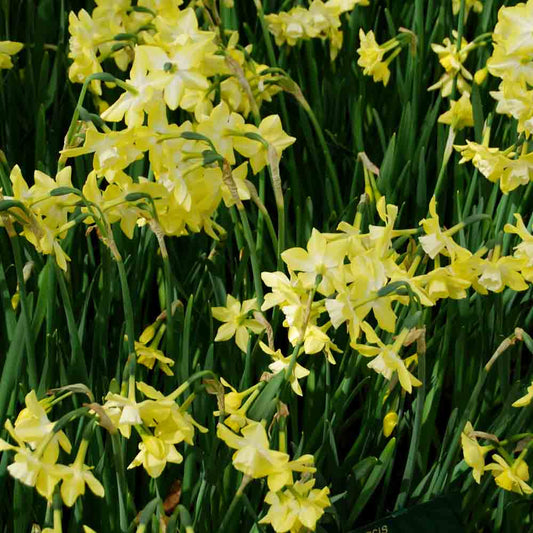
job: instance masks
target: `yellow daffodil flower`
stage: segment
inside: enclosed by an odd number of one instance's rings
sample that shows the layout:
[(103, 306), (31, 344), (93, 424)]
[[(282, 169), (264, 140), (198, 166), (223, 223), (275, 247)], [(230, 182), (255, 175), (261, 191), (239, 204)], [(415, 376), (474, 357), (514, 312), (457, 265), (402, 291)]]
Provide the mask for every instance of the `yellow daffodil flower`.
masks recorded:
[(351, 345), (364, 356), (374, 358), (367, 366), (383, 376), (389, 381), (392, 377), (393, 373), (397, 373), (401, 385), (404, 390), (410, 393), (412, 392), (412, 387), (420, 386), (422, 383), (410, 373), (405, 364), (398, 354), (409, 331), (405, 328), (396, 338), (393, 344), (389, 345), (385, 345), (379, 338), (371, 327), (365, 324), (363, 328), (365, 332), (368, 342), (379, 345), (377, 347), (358, 344)]
[(22, 43), (10, 41), (0, 41), (0, 69), (9, 69), (13, 67), (12, 59), (10, 58), (21, 51), (24, 45)]
[(533, 282), (533, 237), (526, 227), (520, 214), (515, 212), (514, 216), (516, 219), (516, 226), (509, 224), (505, 224), (504, 231), (507, 233), (515, 233), (523, 240), (514, 249), (514, 256), (522, 261), (522, 268), (521, 272), (524, 278), (529, 282)]
[(286, 250), (280, 255), (291, 271), (295, 271), (306, 273), (299, 277), (307, 288), (312, 288), (318, 275), (323, 277), (318, 287), (317, 291), (327, 296), (333, 292), (333, 284), (330, 273), (340, 266), (343, 262), (346, 252), (346, 244), (342, 241), (334, 241), (328, 243), (324, 235), (314, 228), (307, 244), (307, 250), (297, 247)]
[[(359, 31), (360, 46), (357, 50), (359, 57), (357, 64), (363, 68), (363, 74), (373, 77), (374, 82), (382, 81), (385, 87), (387, 85), (390, 77), (389, 65), (400, 50), (398, 47), (400, 43), (397, 39), (392, 39), (380, 46), (376, 41), (374, 34), (372, 30), (365, 34), (361, 28)], [(385, 54), (397, 48), (387, 59), (384, 59)]]
[(469, 93), (464, 92), (458, 100), (450, 100), (450, 110), (440, 115), (438, 119), (439, 123), (450, 125), (455, 131), (459, 131), (464, 128), (474, 126), (473, 110)]
[(218, 330), (214, 341), (225, 341), (231, 339), (234, 335), (237, 346), (245, 353), (247, 350), (249, 335), (249, 331), (258, 334), (264, 330), (264, 326), (254, 319), (247, 318), (250, 312), (258, 308), (256, 299), (247, 300), (241, 303), (231, 295), (227, 295), (226, 307), (212, 307), (212, 314), (214, 318), (224, 323)]
[(237, 435), (224, 425), (219, 423), (217, 426), (217, 436), (226, 443), (229, 447), (237, 450), (232, 457), (234, 467), (248, 476), (255, 479), (278, 473), (280, 469), (289, 462), (289, 456), (285, 453), (270, 449), (266, 431), (263, 425), (257, 422), (252, 421), (241, 429), (242, 436)]
[(141, 436), (142, 440), (139, 444), (139, 452), (127, 468), (131, 469), (142, 465), (150, 477), (155, 478), (160, 477), (168, 462), (172, 463), (179, 464), (183, 461), (183, 456), (177, 450), (174, 445), (152, 435), (143, 433)]
[(485, 470), (485, 455), (491, 448), (491, 446), (480, 446), (477, 441), (477, 439), (472, 433), (474, 430), (471, 423), (468, 420), (461, 434), (461, 443), (464, 459), (467, 465), (472, 468), (472, 475), (477, 483), (480, 484), (480, 480)]
[(485, 466), (485, 471), (492, 471), (496, 484), (505, 490), (515, 492), (519, 494), (526, 495), (532, 494), (533, 490), (526, 482), (529, 478), (529, 471), (527, 463), (520, 459), (516, 459), (511, 466), (506, 462), (504, 458), (497, 454), (495, 454), (491, 457), (496, 461)]
[[(261, 341), (259, 343), (262, 350), (266, 353), (271, 356), (274, 361), (273, 363), (269, 364), (269, 368), (272, 372), (274, 374), (284, 371), (289, 368), (291, 356), (284, 357), (279, 349), (275, 351), (271, 349)], [(292, 389), (297, 395), (302, 396), (302, 390), (298, 380), (303, 378), (309, 375), (310, 371), (302, 366), (296, 361), (293, 368), (292, 373), (289, 379)]]
[(306, 482), (299, 481), (284, 491), (272, 492), (267, 493), (264, 501), (270, 505), (267, 515), (258, 523), (270, 524), (276, 532), (284, 532), (297, 533), (305, 529), (315, 531), (317, 523), (330, 503), (328, 496), (329, 488), (313, 489), (316, 480), (312, 479)]
[(61, 496), (63, 501), (68, 507), (72, 507), (78, 497), (85, 495), (85, 484), (89, 487), (94, 494), (100, 497), (104, 497), (104, 488), (92, 473), (90, 467), (84, 464), (85, 457), (89, 442), (83, 438), (80, 444), (74, 463), (69, 466), (61, 466), (61, 476), (62, 480), (61, 489)]
[(174, 360), (164, 355), (163, 352), (152, 346), (147, 346), (141, 342), (135, 341), (135, 349), (138, 359), (137, 358), (138, 363), (143, 365), (152, 370), (156, 362), (158, 366), (166, 375), (170, 376), (175, 375), (169, 366), (174, 366), (175, 362)]
[(12, 451), (16, 452), (12, 463), (8, 465), (7, 469), (11, 476), (27, 486), (35, 487), (39, 494), (51, 502), (55, 487), (61, 478), (61, 465), (56, 464), (58, 455), (56, 450), (52, 447), (47, 446), (47, 438), (42, 442), (36, 450), (33, 450), (28, 446), (16, 435), (14, 427), (8, 419), (5, 423), (5, 428), (10, 436), (18, 445), (14, 445), (10, 444), (2, 439), (0, 439), (0, 451)]

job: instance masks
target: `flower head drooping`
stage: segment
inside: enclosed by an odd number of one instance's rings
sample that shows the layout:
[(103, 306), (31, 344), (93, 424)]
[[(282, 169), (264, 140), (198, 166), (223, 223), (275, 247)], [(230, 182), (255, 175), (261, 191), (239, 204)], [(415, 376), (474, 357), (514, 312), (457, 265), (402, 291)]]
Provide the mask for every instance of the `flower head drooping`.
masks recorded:
[(89, 487), (94, 494), (100, 497), (104, 497), (104, 488), (91, 471), (91, 467), (87, 466), (84, 462), (89, 443), (87, 440), (83, 439), (80, 444), (74, 463), (69, 466), (61, 466), (61, 475), (62, 479), (61, 490), (61, 497), (66, 506), (72, 507), (79, 496), (85, 495), (85, 484)]
[(367, 366), (383, 376), (389, 381), (396, 372), (401, 385), (404, 390), (410, 393), (412, 392), (412, 387), (420, 386), (422, 383), (409, 372), (405, 363), (398, 354), (401, 347), (408, 334), (408, 330), (405, 329), (398, 335), (393, 344), (389, 345), (385, 345), (379, 338), (368, 324), (364, 323), (362, 326), (369, 342), (378, 345), (377, 347), (367, 345), (355, 344), (352, 346), (365, 357), (375, 357)]
[[(359, 57), (357, 64), (363, 68), (363, 74), (373, 77), (374, 82), (382, 81), (384, 86), (387, 86), (390, 76), (389, 65), (401, 50), (400, 46), (401, 42), (398, 38), (394, 38), (381, 45), (377, 44), (374, 34), (372, 30), (365, 34), (361, 28), (359, 34), (360, 42), (360, 46), (357, 50)], [(385, 58), (386, 53), (393, 51), (389, 56)]]
[(450, 125), (455, 132), (465, 128), (474, 126), (473, 110), (469, 93), (465, 91), (457, 101), (454, 100), (450, 100), (450, 110), (447, 111), (439, 116), (438, 121), (440, 123)]
[(461, 434), (461, 443), (464, 459), (467, 465), (472, 468), (472, 475), (478, 484), (485, 470), (485, 464), (484, 455), (492, 448), (489, 446), (480, 446), (477, 441), (477, 438), (472, 434), (474, 430), (471, 423), (467, 422)]
[(492, 471), (496, 484), (505, 490), (515, 492), (519, 494), (526, 495), (532, 494), (533, 490), (526, 482), (529, 478), (529, 470), (526, 462), (519, 458), (514, 461), (510, 466), (505, 459), (497, 454), (492, 455), (495, 462), (488, 464), (485, 468), (486, 471)]
[(0, 41), (0, 69), (9, 69), (13, 67), (13, 64), (11, 58), (16, 54), (21, 51), (24, 45), (22, 43), (10, 41)]

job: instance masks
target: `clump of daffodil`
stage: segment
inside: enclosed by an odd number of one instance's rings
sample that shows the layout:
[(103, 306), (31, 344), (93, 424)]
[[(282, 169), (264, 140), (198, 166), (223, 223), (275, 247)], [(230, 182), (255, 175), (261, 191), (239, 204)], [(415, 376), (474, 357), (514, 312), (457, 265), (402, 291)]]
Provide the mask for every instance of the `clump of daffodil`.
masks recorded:
[(461, 154), (462, 158), (459, 164), (469, 161), (475, 166), (486, 179), (495, 183), (499, 183), (500, 188), (505, 195), (522, 185), (528, 184), (533, 179), (533, 153), (527, 153), (527, 143), (523, 144), (519, 154), (513, 150), (513, 146), (503, 151), (495, 147), (488, 147), (486, 140), (483, 144), (481, 144), (466, 140), (467, 144), (455, 147)]
[[(111, 225), (118, 224), (125, 235), (131, 239), (137, 227), (147, 225), (161, 236), (178, 236), (204, 231), (216, 240), (225, 232), (213, 219), (222, 199), (229, 206), (251, 198), (246, 181), (249, 167), (254, 174), (281, 157), (283, 151), (296, 140), (285, 133), (278, 115), (266, 116), (255, 125), (245, 122), (250, 112), (257, 116), (262, 103), (281, 91), (276, 75), (252, 59), (252, 47), (238, 46), (238, 32), (229, 32), (227, 42), (221, 43), (215, 31), (202, 31), (193, 7), (182, 8), (178, 3), (146, 0), (133, 6), (130, 0), (115, 2), (100, 0), (92, 12), (71, 13), (69, 19), (71, 65), (69, 75), (72, 81), (83, 83), (92, 75), (102, 74), (105, 60), (112, 58), (124, 74), (125, 81), (109, 75), (105, 83), (112, 81), (123, 91), (115, 102), (106, 102), (101, 79), (92, 79), (88, 87), (97, 100), (103, 121), (126, 124), (112, 129), (104, 123), (85, 122), (76, 129), (75, 123), (69, 130), (60, 160), (60, 168), (71, 158), (93, 153), (93, 168), (78, 193), (53, 194), (53, 198), (43, 198), (55, 188), (72, 189), (68, 167), (60, 171), (52, 187), (50, 180), (39, 190), (34, 186), (14, 186), (14, 199), (23, 203), (11, 206), (7, 212), (16, 232), (22, 223), (22, 233), (40, 253), (53, 254), (61, 268), (67, 270), (68, 257), (59, 243), (79, 221), (98, 228), (101, 239), (110, 247)], [(133, 179), (127, 173), (129, 165), (144, 158), (149, 159), (152, 177)], [(178, 124), (169, 120), (166, 109), (173, 111), (179, 108), (191, 114), (191, 119)], [(69, 217), (77, 206), (81, 206), (81, 216)], [(236, 153), (246, 159), (237, 166)], [(345, 0), (336, 9), (346, 9)]]
[(71, 167), (67, 167), (57, 173), (55, 179), (40, 171), (34, 171), (34, 183), (30, 188), (24, 178), (19, 166), (15, 165), (10, 174), (13, 195), (9, 196), (0, 194), (0, 198), (13, 201), (12, 205), (6, 212), (16, 229), (20, 228), (20, 232), (40, 253), (55, 256), (56, 261), (63, 270), (67, 270), (67, 263), (70, 259), (62, 249), (60, 242), (66, 235), (72, 225), (68, 223), (68, 216), (74, 211), (79, 199), (75, 194), (66, 193), (60, 196), (53, 196), (53, 191), (60, 187), (72, 191), (71, 174)]
[(72, 446), (64, 431), (55, 429), (55, 422), (50, 421), (48, 415), (53, 405), (69, 395), (45, 398), (39, 401), (34, 391), (30, 391), (26, 396), (25, 401), (26, 406), (20, 411), (13, 425), (9, 419), (5, 422), (5, 429), (16, 445), (10, 444), (0, 438), (0, 451), (15, 451), (13, 462), (6, 467), (10, 475), (25, 485), (35, 488), (39, 494), (50, 502), (59, 483), (61, 497), (66, 506), (72, 506), (80, 495), (85, 494), (85, 484), (99, 497), (104, 497), (104, 488), (92, 473), (91, 468), (84, 463), (89, 444), (87, 436), (92, 433), (92, 427), (88, 427), (91, 431), (85, 432), (78, 448), (74, 462), (68, 466), (59, 462), (61, 449), (69, 455), (72, 450)]
[[(181, 406), (177, 403), (177, 399), (186, 389), (188, 382), (182, 385), (166, 396), (155, 388), (143, 382), (137, 382), (130, 376), (127, 388), (127, 395), (108, 392), (103, 408), (114, 427), (118, 429), (125, 438), (131, 438), (131, 429), (135, 428), (141, 439), (138, 446), (139, 452), (129, 465), (129, 469), (142, 465), (148, 474), (155, 478), (160, 476), (168, 463), (179, 463), (183, 462), (183, 457), (177, 450), (176, 445), (185, 442), (192, 447), (196, 430), (207, 433), (206, 428), (197, 423), (187, 411), (194, 398), (194, 394), (190, 395)], [(136, 389), (146, 398), (138, 403), (136, 396)]]
[(252, 312), (258, 310), (257, 300), (255, 298), (243, 301), (242, 304), (235, 298), (228, 294), (225, 307), (213, 307), (211, 310), (214, 318), (225, 323), (219, 327), (214, 341), (225, 341), (235, 337), (235, 341), (237, 345), (243, 352), (247, 351), (249, 337), (251, 332), (257, 334), (261, 333), (264, 329), (264, 325), (254, 318), (248, 317)]
[[(324, 353), (329, 363), (334, 364), (333, 352), (340, 350), (334, 340), (335, 330), (346, 327), (352, 347), (373, 360), (367, 365), (390, 381), (396, 374), (403, 389), (409, 392), (421, 382), (409, 372), (408, 361), (399, 356), (400, 349), (409, 334), (405, 327), (392, 344), (384, 341), (377, 335), (373, 319), (382, 331), (392, 333), (396, 332), (397, 318), (394, 304), (407, 305), (415, 300), (419, 305), (431, 306), (443, 298), (464, 299), (471, 288), (480, 294), (497, 293), (508, 287), (516, 291), (526, 290), (533, 271), (533, 238), (522, 225), (506, 227), (506, 231), (518, 233), (525, 242), (517, 246), (513, 256), (502, 255), (500, 246), (471, 251), (455, 242), (454, 235), (467, 225), (482, 219), (477, 215), (448, 229), (441, 227), (435, 197), (430, 201), (428, 217), (419, 222), (424, 234), (417, 236), (421, 250), (434, 265), (417, 274), (422, 255), (401, 255), (394, 243), (400, 237), (420, 233), (416, 228), (402, 230), (395, 228), (398, 207), (387, 203), (384, 196), (375, 203), (382, 225), (370, 225), (367, 232), (363, 231), (358, 219), (353, 226), (343, 221), (335, 233), (321, 233), (314, 228), (305, 248), (295, 247), (284, 251), (281, 256), (288, 269), (288, 275), (282, 272), (262, 272), (262, 280), (271, 291), (265, 294), (262, 312), (277, 306), (282, 312), (288, 339), (295, 351), (292, 369), (304, 376), (298, 365), (300, 354)], [(271, 370), (288, 369), (292, 358), (278, 354)], [(295, 391), (299, 375), (288, 376)], [(273, 357), (277, 352), (265, 345), (263, 349)], [(364, 332), (366, 343), (361, 339)]]
[(313, 0), (308, 9), (301, 6), (294, 7), (287, 12), (282, 12), (275, 14), (270, 14), (265, 17), (269, 30), (274, 36), (277, 45), (280, 46), (286, 43), (290, 46), (295, 46), (299, 41), (319, 38), (323, 40), (329, 40), (330, 46), (330, 57), (333, 62), (342, 46), (343, 34), (340, 28), (341, 24), (341, 15), (351, 11), (358, 5), (365, 6), (369, 4), (368, 0), (328, 0), (324, 2), (320, 0)]
[(325, 487), (321, 489), (314, 488), (315, 480), (311, 479), (307, 481), (298, 481), (293, 486), (281, 491), (275, 492), (271, 491), (266, 494), (265, 501), (270, 507), (265, 517), (261, 519), (259, 523), (270, 524), (275, 532), (286, 532), (297, 533), (303, 530), (315, 531), (317, 522), (322, 516), (326, 508), (330, 506), (329, 489)]
[(22, 43), (10, 41), (0, 41), (0, 69), (8, 69), (13, 68), (12, 57), (21, 51), (24, 45)]

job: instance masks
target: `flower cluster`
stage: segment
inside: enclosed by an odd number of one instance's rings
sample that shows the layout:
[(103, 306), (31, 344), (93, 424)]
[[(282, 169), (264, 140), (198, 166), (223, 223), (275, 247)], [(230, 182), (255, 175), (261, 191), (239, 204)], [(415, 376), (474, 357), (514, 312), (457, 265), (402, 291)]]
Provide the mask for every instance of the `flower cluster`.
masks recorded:
[[(437, 82), (427, 89), (431, 90), (440, 90), (442, 96), (450, 98), (450, 109), (439, 117), (439, 122), (450, 125), (453, 133), (466, 127), (470, 127), (474, 125), (472, 104), (470, 100), (471, 90), (470, 82), (475, 79), (476, 83), (481, 83), (483, 76), (473, 76), (464, 65), (470, 53), (477, 48), (486, 44), (486, 35), (481, 35), (469, 43), (463, 36), (460, 41), (456, 30), (452, 32), (453, 41), (446, 36), (442, 44), (431, 44), (432, 49), (438, 56), (439, 62), (445, 71)], [(465, 18), (472, 7), (477, 11), (476, 4), (466, 5)], [(458, 100), (454, 99), (456, 89), (461, 95)]]
[[(101, 79), (118, 86), (124, 91), (112, 105), (105, 105), (100, 119), (71, 126), (60, 160), (60, 169), (71, 158), (93, 153), (93, 167), (80, 191), (71, 187), (69, 167), (62, 169), (54, 180), (40, 172), (36, 172), (35, 185), (28, 188), (17, 166), (11, 173), (13, 194), (2, 198), (13, 201), (5, 205), (0, 223), (14, 222), (22, 227), (21, 233), (43, 254), (54, 254), (60, 267), (66, 271), (68, 258), (59, 243), (69, 228), (80, 222), (98, 226), (100, 236), (108, 245), (112, 237), (109, 225), (119, 223), (122, 231), (131, 239), (137, 226), (148, 225), (158, 235), (178, 236), (203, 230), (216, 239), (222, 230), (212, 218), (222, 200), (230, 207), (252, 197), (246, 179), (250, 168), (255, 175), (267, 165), (277, 165), (282, 152), (296, 140), (284, 132), (278, 115), (267, 116), (256, 125), (245, 122), (251, 110), (257, 117), (260, 105), (280, 90), (271, 73), (261, 74), (268, 66), (256, 64), (250, 56), (251, 48), (238, 47), (238, 35), (235, 31), (223, 46), (214, 31), (199, 30), (195, 11), (191, 8), (180, 10), (176, 3), (142, 2), (132, 8), (129, 1), (109, 2), (101, 0), (91, 15), (82, 10), (78, 15), (71, 14), (71, 78), (86, 83), (97, 94), (102, 94)], [(124, 70), (129, 69), (129, 79), (124, 82), (102, 72), (101, 63), (109, 53)], [(148, 177), (131, 178), (128, 167), (147, 156), (150, 166)], [(178, 125), (169, 121), (167, 111), (178, 108), (191, 113), (194, 118)], [(126, 127), (111, 130), (105, 122), (123, 122)], [(122, 43), (120, 47), (113, 46), (112, 34)], [(133, 33), (132, 27), (142, 28)]]
[(467, 140), (467, 145), (456, 147), (463, 156), (462, 162), (471, 160), (485, 178), (493, 182), (498, 182), (503, 193), (506, 194), (520, 186), (528, 184), (531, 178), (531, 155), (528, 151), (528, 143), (523, 141), (533, 133), (533, 114), (531, 107), (533, 92), (530, 88), (533, 78), (533, 64), (527, 43), (528, 29), (533, 20), (533, 2), (529, 1), (512, 7), (503, 7), (499, 11), (497, 24), (492, 35), (494, 48), (491, 56), (487, 61), (486, 67), (492, 75), (501, 79), (498, 90), (490, 93), (496, 101), (496, 112), (513, 117), (517, 122), (517, 132), (521, 135), (517, 144), (510, 147), (503, 151), (498, 148), (489, 147), (488, 131), (484, 137), (482, 145)]
[[(270, 367), (273, 374), (283, 371), (288, 373), (294, 392), (301, 395), (299, 380), (308, 374), (308, 370), (298, 362), (303, 355), (323, 352), (330, 363), (335, 364), (334, 352), (341, 351), (334, 342), (332, 332), (345, 325), (352, 348), (365, 357), (373, 358), (367, 366), (389, 380), (396, 376), (403, 389), (409, 392), (421, 382), (407, 369), (417, 357), (404, 359), (399, 355), (403, 347), (412, 344), (416, 338), (415, 332), (403, 327), (391, 343), (381, 340), (378, 330), (390, 336), (397, 330), (397, 304), (431, 306), (444, 298), (463, 299), (471, 287), (480, 294), (499, 293), (507, 286), (516, 291), (526, 290), (532, 280), (533, 252), (533, 238), (517, 214), (517, 226), (507, 225), (505, 231), (519, 235), (523, 242), (517, 246), (513, 256), (502, 256), (499, 243), (490, 250), (482, 248), (473, 253), (456, 242), (453, 236), (467, 225), (481, 219), (475, 216), (449, 229), (441, 228), (435, 202), (432, 198), (428, 217), (420, 221), (420, 229), (394, 229), (398, 208), (381, 197), (377, 204), (378, 214), (384, 225), (369, 227), (367, 234), (361, 231), (359, 218), (353, 225), (343, 222), (335, 233), (324, 234), (314, 229), (305, 249), (292, 247), (281, 254), (289, 272), (289, 276), (282, 272), (263, 272), (262, 279), (272, 292), (265, 294), (262, 312), (277, 306), (282, 312), (289, 342), (293, 347), (293, 353), (287, 356), (260, 341), (261, 348), (274, 359)], [(225, 323), (217, 334), (217, 340), (227, 340), (237, 333), (241, 338), (241, 349), (246, 349), (250, 332), (259, 333), (263, 330), (260, 323), (246, 317), (255, 302), (245, 302), (243, 306), (228, 296), (228, 308), (213, 308), (213, 314)], [(412, 242), (406, 253), (400, 253), (395, 240), (417, 235), (418, 247)]]
[[(194, 441), (195, 428), (204, 433), (208, 430), (197, 423), (187, 411), (195, 395), (190, 395), (181, 406), (176, 403), (176, 399), (187, 389), (182, 385), (170, 394), (166, 396), (151, 386), (143, 382), (136, 382), (130, 377), (125, 395), (109, 392), (106, 396), (103, 409), (113, 424), (125, 438), (130, 438), (133, 426), (141, 438), (139, 445), (139, 452), (127, 468), (132, 468), (142, 465), (148, 474), (154, 478), (159, 477), (168, 463), (179, 463), (183, 462), (183, 457), (176, 449), (177, 444), (184, 442), (192, 446)], [(136, 401), (136, 389), (144, 395), (146, 399), (140, 402)]]
[(73, 191), (71, 180), (71, 168), (67, 167), (62, 170), (53, 178), (40, 171), (34, 171), (34, 184), (29, 187), (19, 167), (15, 166), (11, 171), (10, 178), (13, 196), (4, 196), (0, 188), (0, 200), (4, 200), (4, 209), (0, 216), (0, 226), (6, 226), (9, 232), (14, 232), (12, 222), (19, 224), (22, 228), (21, 234), (41, 253), (54, 255), (58, 265), (66, 271), (69, 258), (59, 244), (73, 224), (68, 221), (69, 215), (74, 212), (79, 199), (75, 194), (68, 193), (58, 197), (53, 196), (53, 191), (60, 189)]
[(334, 60), (342, 46), (343, 36), (340, 17), (344, 13), (352, 11), (356, 5), (365, 6), (369, 4), (368, 0), (328, 0), (324, 2), (320, 0), (313, 0), (308, 9), (301, 6), (296, 6), (289, 11), (276, 14), (270, 14), (265, 17), (270, 32), (274, 35), (276, 43), (279, 47), (285, 43), (292, 47), (301, 41), (316, 38), (330, 41), (330, 59)]
[(488, 72), (502, 80), (497, 91), (491, 93), (497, 102), (496, 111), (514, 117), (518, 122), (518, 131), (529, 135), (533, 131), (531, 119), (533, 118), (530, 103), (533, 93), (530, 89), (533, 78), (533, 62), (528, 48), (527, 37), (530, 25), (533, 20), (533, 2), (529, 1), (512, 7), (501, 8), (498, 15), (498, 22), (492, 35), (494, 46), (492, 55), (487, 62)]
[(0, 438), (0, 451), (14, 451), (15, 455), (12, 463), (7, 467), (10, 475), (25, 485), (33, 487), (50, 502), (57, 485), (61, 482), (60, 491), (63, 502), (70, 507), (74, 504), (78, 497), (85, 493), (85, 484), (89, 487), (93, 493), (100, 497), (104, 497), (104, 488), (92, 473), (91, 468), (84, 463), (89, 443), (88, 439), (84, 437), (80, 444), (73, 463), (66, 465), (58, 463), (61, 449), (69, 455), (72, 450), (72, 446), (64, 431), (56, 429), (56, 424), (47, 417), (54, 404), (65, 397), (49, 397), (39, 401), (34, 391), (30, 391), (25, 398), (26, 407), (21, 410), (13, 425), (10, 420), (6, 421), (5, 428), (16, 445), (10, 444)]
[[(503, 489), (525, 495), (533, 494), (533, 488), (527, 484), (529, 477), (529, 468), (524, 459), (528, 450), (527, 446), (515, 460), (504, 448), (508, 441), (499, 441), (496, 436), (474, 430), (471, 423), (467, 422), (461, 436), (461, 442), (464, 459), (467, 465), (472, 468), (472, 476), (478, 484), (486, 471), (492, 472), (496, 484)], [(486, 464), (486, 455), (496, 450), (500, 452), (492, 455), (493, 462)], [(478, 442), (479, 437), (493, 442), (493, 444), (481, 446)]]
[[(315, 480), (308, 477), (316, 471), (313, 455), (304, 455), (294, 460), (290, 460), (290, 456), (284, 452), (271, 449), (267, 433), (263, 424), (248, 419), (245, 426), (240, 429), (240, 435), (232, 431), (224, 424), (218, 424), (217, 435), (229, 447), (236, 450), (232, 458), (234, 467), (250, 479), (257, 479), (266, 477), (269, 490), (264, 501), (270, 505), (270, 509), (260, 523), (270, 523), (276, 532), (298, 532), (304, 527), (314, 531), (317, 522), (330, 504), (328, 496), (329, 488), (314, 489)], [(301, 479), (294, 481), (293, 472), (301, 473)]]

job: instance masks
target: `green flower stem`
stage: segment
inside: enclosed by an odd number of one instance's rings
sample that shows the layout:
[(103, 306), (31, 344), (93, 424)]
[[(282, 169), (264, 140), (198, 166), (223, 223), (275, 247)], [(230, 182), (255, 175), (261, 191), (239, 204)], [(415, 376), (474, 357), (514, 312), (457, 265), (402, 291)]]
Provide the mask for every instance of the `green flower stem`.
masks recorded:
[(62, 533), (62, 508), (63, 502), (60, 493), (59, 486), (56, 486), (53, 496), (53, 529), (54, 533)]
[[(464, 31), (465, 15), (466, 0), (461, 0), (459, 15), (457, 33), (456, 48), (458, 54), (461, 48), (461, 43)], [(457, 75), (453, 81), (452, 86), (452, 90), (450, 96), (450, 100), (455, 100), (456, 93), (457, 87)]]
[(16, 235), (10, 236), (13, 252), (21, 305), (25, 331), (24, 332), (27, 355), (29, 384), (30, 388), (36, 390), (38, 383), (37, 370), (34, 347), (33, 330), (31, 326), (30, 314), (23, 272), (22, 257), (19, 236), (15, 234)]
[(340, 213), (342, 212), (343, 204), (339, 181), (337, 173), (328, 147), (321, 127), (315, 114), (306, 101), (305, 103), (300, 102), (307, 114), (314, 128), (325, 159), (326, 167), (332, 183), (336, 202)]
[(130, 293), (124, 264), (120, 256), (115, 255), (114, 257), (117, 265), (120, 281), (122, 293), (127, 337), (129, 356), (128, 371), (130, 376), (135, 376), (136, 364), (135, 340), (134, 317)]
[(422, 383), (417, 392), (415, 417), (413, 430), (411, 438), (407, 460), (401, 485), (401, 491), (396, 501), (395, 510), (404, 508), (407, 500), (412, 482), (415, 465), (416, 456), (419, 451), (419, 447), (423, 414), (426, 395), (426, 371), (425, 348), (425, 339), (417, 344), (423, 348), (421, 350), (417, 345), (418, 361), (418, 378)]
[(426, 500), (442, 492), (448, 477), (451, 472), (453, 461), (455, 460), (457, 451), (460, 444), (460, 436), (467, 421), (471, 419), (472, 413), (480, 393), (487, 379), (488, 373), (501, 354), (511, 345), (514, 338), (514, 334), (503, 341), (487, 363), (481, 371), (478, 379), (464, 411), (457, 425), (452, 439), (450, 443), (450, 447), (442, 468), (438, 472), (438, 476), (435, 475), (426, 494)]
[(114, 432), (111, 436), (113, 453), (113, 457), (115, 465), (116, 476), (118, 489), (119, 517), (120, 533), (128, 533), (127, 506), (127, 500), (128, 490), (122, 449), (118, 432)]
[(178, 398), (181, 394), (187, 390), (193, 382), (201, 378), (209, 376), (213, 377), (214, 379), (218, 381), (218, 376), (213, 372), (209, 370), (203, 370), (194, 374), (188, 378), (186, 382), (176, 389), (170, 396), (170, 397), (174, 399)]
[(64, 272), (56, 265), (56, 274), (64, 307), (72, 352), (71, 363), (74, 378), (81, 381), (89, 386), (91, 382), (90, 381), (77, 326), (76, 326), (70, 294), (66, 285)]
[(453, 142), (455, 138), (455, 132), (450, 125), (448, 129), (448, 134), (442, 161), (439, 173), (435, 187), (433, 195), (437, 200), (445, 181), (447, 165), (450, 159), (453, 152)]
[(165, 304), (167, 317), (166, 321), (167, 327), (166, 329), (167, 351), (171, 356), (176, 357), (177, 353), (176, 348), (173, 321), (172, 305), (173, 299), (173, 291), (171, 267), (167, 249), (164, 240), (164, 236), (158, 237), (163, 262), (163, 266), (165, 281)]
[(245, 239), (249, 250), (255, 291), (258, 301), (260, 307), (263, 302), (263, 291), (261, 279), (261, 275), (257, 253), (250, 226), (247, 214), (241, 203), (241, 207), (238, 210), (242, 225)]
[(251, 480), (251, 478), (244, 476), (240, 485), (232, 500), (230, 505), (226, 513), (218, 530), (218, 533), (224, 533), (228, 527), (232, 519), (233, 515), (241, 503), (243, 494), (245, 488)]

